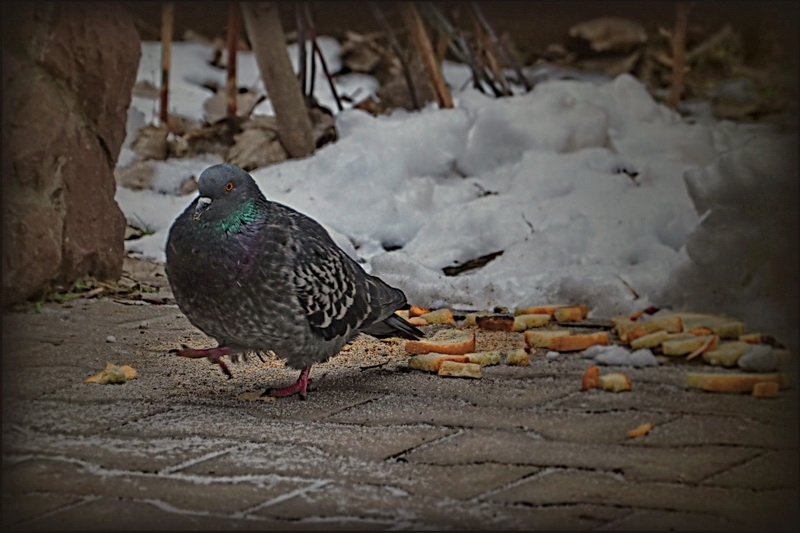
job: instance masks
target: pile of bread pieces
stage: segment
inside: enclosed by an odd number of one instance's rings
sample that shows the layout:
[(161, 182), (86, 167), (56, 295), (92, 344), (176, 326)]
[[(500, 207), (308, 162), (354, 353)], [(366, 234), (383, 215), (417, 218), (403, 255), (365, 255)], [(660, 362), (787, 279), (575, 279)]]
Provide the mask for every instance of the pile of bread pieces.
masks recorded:
[[(617, 345), (633, 350), (649, 349), (654, 354), (687, 361), (701, 358), (708, 366), (738, 367), (738, 372), (686, 372), (686, 386), (714, 392), (748, 392), (759, 398), (775, 397), (789, 385), (788, 373), (782, 370), (789, 364), (790, 353), (772, 337), (759, 333), (746, 333), (744, 323), (738, 320), (704, 313), (668, 313), (650, 309), (627, 316), (617, 316), (607, 320), (588, 318), (589, 308), (585, 305), (549, 304), (520, 307), (513, 312), (471, 312), (460, 315), (447, 308), (433, 310), (418, 306), (397, 313), (416, 326), (437, 324), (442, 327), (427, 339), (405, 342), (405, 351), (412, 355), (408, 361), (409, 368), (438, 374), (447, 377), (480, 378), (482, 367), (497, 364), (528, 366), (532, 357), (552, 352), (579, 352), (596, 345)], [(581, 385), (582, 391), (596, 388), (617, 392), (631, 390), (632, 386), (629, 376), (619, 372), (601, 375), (597, 366), (593, 365), (586, 370)], [(475, 351), (478, 335), (488, 331), (512, 332), (521, 346), (512, 349)]]

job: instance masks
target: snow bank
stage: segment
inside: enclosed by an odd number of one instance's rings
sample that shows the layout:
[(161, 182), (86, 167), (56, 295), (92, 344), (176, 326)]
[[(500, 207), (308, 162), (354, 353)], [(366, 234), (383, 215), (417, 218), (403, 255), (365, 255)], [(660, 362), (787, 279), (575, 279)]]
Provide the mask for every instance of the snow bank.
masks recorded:
[[(625, 74), (610, 81), (553, 80), (540, 82), (531, 93), (500, 99), (490, 98), (470, 88), (454, 91), (455, 109), (441, 110), (432, 105), (420, 112), (375, 117), (352, 109), (335, 114), (340, 139), (305, 159), (290, 161), (251, 172), (267, 198), (289, 205), (317, 219), (371, 272), (404, 290), (413, 304), (478, 309), (548, 302), (588, 303), (594, 316), (608, 316), (656, 305), (737, 316), (752, 328), (781, 334), (786, 342), (796, 342), (797, 306), (797, 138), (758, 127), (711, 121), (692, 123), (652, 99), (642, 84)], [(127, 243), (129, 252), (160, 261), (169, 224), (192, 198), (118, 190), (117, 199), (130, 223), (155, 233)], [(173, 98), (177, 110), (192, 105), (196, 117), (203, 105), (186, 87), (223, 75), (203, 62), (199, 47), (187, 45), (184, 53), (174, 49), (176, 86)], [(209, 161), (167, 162), (157, 181), (161, 192), (174, 192), (187, 171), (199, 172)], [(503, 253), (483, 267), (447, 277), (442, 270), (498, 251)], [(464, 70), (448, 64), (445, 73), (453, 87), (464, 86)], [(240, 54), (240, 72), (258, 82), (253, 58)], [(134, 100), (139, 120), (151, 120), (152, 113)], [(150, 72), (147, 52), (139, 75)], [(335, 45), (328, 43), (334, 65)]]

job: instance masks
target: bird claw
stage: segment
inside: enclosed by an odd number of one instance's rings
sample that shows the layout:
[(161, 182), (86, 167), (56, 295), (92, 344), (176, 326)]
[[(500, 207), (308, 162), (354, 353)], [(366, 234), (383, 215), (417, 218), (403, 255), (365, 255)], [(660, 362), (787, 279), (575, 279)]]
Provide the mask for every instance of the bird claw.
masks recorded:
[(311, 367), (310, 366), (303, 369), (297, 381), (293, 384), (286, 387), (278, 388), (269, 388), (260, 396), (283, 397), (297, 394), (301, 400), (306, 400), (307, 396), (308, 386), (312, 381), (309, 377)]
[(211, 363), (219, 365), (221, 370), (229, 379), (233, 378), (232, 374), (228, 367), (220, 358), (224, 355), (229, 355), (234, 354), (233, 350), (225, 346), (221, 346), (213, 348), (201, 349), (193, 349), (182, 343), (181, 350), (173, 349), (168, 353), (174, 353), (179, 356), (190, 358), (207, 358)]

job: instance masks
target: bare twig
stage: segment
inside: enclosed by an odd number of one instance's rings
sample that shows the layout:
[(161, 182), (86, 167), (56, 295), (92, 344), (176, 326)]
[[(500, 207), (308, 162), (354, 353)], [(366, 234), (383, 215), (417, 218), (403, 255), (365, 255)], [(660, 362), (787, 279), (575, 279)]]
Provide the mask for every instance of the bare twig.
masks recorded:
[(727, 25), (691, 50), (686, 53), (686, 62), (690, 63), (722, 42), (733, 34), (732, 26)]
[(161, 31), (162, 53), (162, 67), (160, 93), (160, 112), (159, 117), (161, 126), (168, 126), (168, 111), (169, 79), (171, 56), (171, 45), (173, 32), (174, 18), (174, 5), (171, 1), (162, 5), (162, 21)]
[(433, 4), (424, 4), (429, 20), (441, 27), (446, 34), (454, 36), (447, 44), (451, 52), (462, 62), (469, 66), (472, 76), (473, 87), (485, 94), (486, 92), (481, 82), (484, 78), (483, 69), (479, 61), (472, 52), (464, 37), (462, 32), (451, 24), (445, 15)]
[(419, 51), (423, 61), (426, 66), (439, 102), (443, 108), (453, 108), (453, 103), (452, 98), (443, 78), (440, 67), (427, 34), (422, 20), (413, 3), (403, 3), (401, 7), (402, 16), (412, 39)]
[(237, 81), (237, 58), (239, 27), (239, 10), (238, 1), (229, 2), (228, 17), (227, 46), (226, 85), (227, 113), (227, 117), (235, 117), (237, 113), (237, 96), (238, 92)]
[[(326, 61), (318, 44), (316, 37), (316, 28), (312, 17), (307, 5), (305, 12), (306, 21), (310, 29), (310, 35), (314, 53), (316, 54), (320, 61), (324, 73), (328, 82), (330, 90), (333, 96), (339, 111), (343, 111), (343, 107), (339, 96), (336, 90), (332, 75), (330, 73)], [(314, 96), (312, 92), (310, 96)]]
[(683, 83), (685, 72), (684, 68), (685, 64), (685, 41), (689, 12), (693, 4), (684, 2), (680, 2), (676, 4), (676, 20), (672, 43), (672, 55), (673, 65), (672, 78), (670, 90), (667, 100), (668, 105), (673, 108), (676, 108), (683, 89)]
[(474, 14), (477, 18), (485, 31), (487, 32), (494, 47), (499, 50), (502, 55), (504, 60), (507, 64), (511, 65), (515, 72), (527, 91), (531, 90), (532, 86), (527, 78), (524, 74), (518, 60), (510, 50), (504, 41), (499, 38), (483, 13), (478, 3), (473, 2), (470, 4)]
[[(314, 50), (312, 45), (311, 61), (309, 67), (310, 69), (308, 83), (309, 84), (308, 91), (308, 97), (312, 98), (315, 91), (316, 71), (316, 62), (314, 58)], [(309, 17), (308, 17), (304, 7), (303, 17), (306, 22), (307, 36), (308, 40), (314, 42), (316, 39), (316, 27), (308, 27)]]
[(393, 31), (385, 18), (381, 9), (376, 3), (372, 2), (370, 6), (374, 16), (385, 32), (390, 45), (401, 64), (402, 71), (407, 83), (412, 104), (415, 109), (420, 109), (420, 105), (416, 90), (411, 73), (408, 60)]
[(483, 52), (489, 70), (498, 82), (501, 94), (505, 96), (510, 96), (512, 92), (505, 76), (497, 60), (497, 55), (495, 46), (482, 24), (473, 4), (469, 4), (472, 8), (469, 13), (475, 27), (476, 39), (479, 45), (479, 49)]

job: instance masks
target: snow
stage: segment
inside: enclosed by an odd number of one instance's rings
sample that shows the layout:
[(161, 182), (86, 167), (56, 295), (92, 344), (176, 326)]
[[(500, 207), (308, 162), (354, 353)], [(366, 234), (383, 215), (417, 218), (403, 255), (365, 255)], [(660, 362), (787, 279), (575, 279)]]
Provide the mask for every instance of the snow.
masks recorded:
[[(447, 306), (473, 309), (559, 302), (584, 303), (591, 307), (591, 316), (603, 317), (640, 310), (652, 305), (735, 316), (745, 321), (750, 331), (768, 331), (794, 347), (797, 340), (796, 267), (797, 192), (796, 134), (708, 118), (687, 119), (655, 101), (634, 77), (567, 79), (557, 71), (536, 71), (537, 86), (531, 92), (497, 100), (472, 89), (467, 67), (445, 61), (443, 72), (454, 93), (455, 109), (441, 109), (432, 104), (418, 112), (397, 111), (379, 118), (350, 107), (338, 112), (318, 65), (314, 95), (334, 113), (340, 139), (308, 157), (254, 170), (252, 174), (266, 196), (308, 214), (324, 225), (336, 240), (370, 272), (403, 289), (411, 303), (430, 307)], [(180, 182), (218, 161), (210, 157), (156, 162), (155, 192), (118, 189), (116, 197), (129, 223), (153, 233), (125, 243), (129, 253), (162, 262), (169, 225), (194, 195), (176, 196)], [(210, 66), (211, 47), (195, 43), (173, 43), (170, 112), (202, 120), (204, 100), (213, 94), (201, 85), (224, 86), (224, 71)], [(133, 161), (128, 145), (136, 126), (153, 121), (157, 104), (139, 96), (131, 104), (128, 139), (118, 166)], [(160, 44), (144, 43), (139, 79), (158, 84)], [(337, 78), (337, 87), (363, 99), (378, 87), (370, 76), (351, 74)], [(238, 54), (239, 84), (264, 92), (252, 54)], [(441, 269), (502, 250), (502, 254), (481, 268), (446, 277)], [(332, 73), (340, 67), (338, 42), (327, 37), (320, 41)], [(272, 113), (268, 99), (254, 110), (256, 115)], [(290, 47), (292, 62), (298, 54)]]
[(743, 369), (753, 372), (771, 372), (776, 370), (779, 365), (779, 360), (778, 356), (770, 346), (764, 345), (754, 345), (749, 347), (742, 357), (737, 362), (738, 366)]
[(602, 365), (617, 366), (630, 366), (637, 367), (658, 366), (658, 361), (655, 355), (648, 349), (639, 349), (632, 352), (622, 346), (614, 345), (603, 346), (597, 345), (589, 348), (582, 352), (582, 357), (592, 359), (597, 363)]

